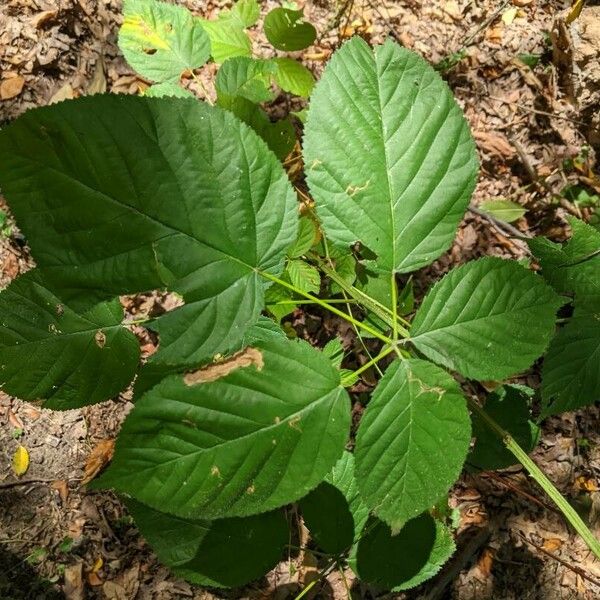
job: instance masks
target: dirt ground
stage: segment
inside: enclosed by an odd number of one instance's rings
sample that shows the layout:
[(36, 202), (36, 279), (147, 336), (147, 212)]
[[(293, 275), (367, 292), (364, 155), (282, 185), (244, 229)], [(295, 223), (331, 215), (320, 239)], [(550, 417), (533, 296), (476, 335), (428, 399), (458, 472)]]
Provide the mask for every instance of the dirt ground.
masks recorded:
[[(331, 52), (348, 36), (357, 33), (376, 43), (389, 36), (435, 63), (446, 60), (444, 74), (469, 119), (479, 149), (482, 168), (471, 211), (465, 217), (451, 251), (415, 277), (418, 292), (452, 266), (481, 255), (526, 257), (526, 245), (508, 236), (545, 234), (559, 241), (567, 235), (564, 216), (571, 213), (594, 221), (599, 217), (593, 206), (568, 192), (570, 187), (592, 196), (600, 192), (594, 148), (600, 141), (600, 7), (591, 2), (570, 26), (563, 21), (569, 2), (533, 0), (386, 0), (298, 1), (320, 33), (314, 46), (297, 55), (318, 75)], [(116, 400), (79, 410), (57, 413), (0, 394), (0, 600), (51, 599), (157, 600), (227, 598), (293, 598), (318, 567), (313, 556), (289, 557), (264, 579), (241, 590), (225, 592), (203, 590), (175, 578), (158, 563), (114, 494), (85, 491), (84, 481), (109, 460), (112, 443), (131, 404), (126, 393)], [(348, 598), (347, 583), (353, 598), (383, 598), (479, 600), (590, 600), (600, 597), (600, 565), (519, 466), (499, 472), (464, 476), (451, 492), (451, 505), (458, 510), (457, 555), (434, 580), (407, 594), (382, 594), (337, 573), (315, 588), (314, 598)], [(137, 93), (146, 85), (127, 67), (116, 45), (121, 0), (0, 0), (0, 125), (29, 109), (61, 99), (102, 92)], [(600, 409), (593, 407), (546, 420), (534, 459), (600, 535)], [(32, 266), (25, 242), (2, 205), (7, 221), (0, 236), (0, 286)], [(525, 215), (510, 227), (481, 215), (476, 207), (483, 201), (502, 198), (514, 200), (526, 209)], [(340, 325), (316, 314), (295, 313), (290, 320), (301, 336), (314, 341), (340, 331)], [(169, 309), (170, 297), (157, 294), (124, 300), (128, 315), (156, 314)], [(31, 463), (27, 474), (19, 480), (12, 474), (11, 459), (19, 443), (29, 450)], [(229, 1), (179, 1), (201, 16), (211, 16)], [(260, 32), (254, 33), (254, 50), (263, 57), (273, 54)], [(144, 353), (153, 352), (155, 341), (139, 330)], [(535, 367), (525, 379), (535, 385), (539, 375)], [(209, 82), (213, 71), (209, 66), (199, 75)], [(263, 1), (263, 14), (277, 3)]]

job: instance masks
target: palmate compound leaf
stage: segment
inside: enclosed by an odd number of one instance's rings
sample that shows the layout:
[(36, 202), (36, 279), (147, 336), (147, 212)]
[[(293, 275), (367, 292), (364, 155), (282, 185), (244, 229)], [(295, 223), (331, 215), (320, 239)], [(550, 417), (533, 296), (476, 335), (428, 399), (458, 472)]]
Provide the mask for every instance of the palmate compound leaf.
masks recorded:
[(74, 310), (85, 310), (98, 301), (118, 295), (165, 287), (183, 296), (185, 305), (162, 316), (153, 325), (161, 335), (159, 352), (152, 357), (152, 364), (198, 364), (218, 354), (238, 350), (245, 331), (256, 321), (264, 304), (265, 281), (258, 272), (277, 274), (283, 270), (285, 251), (296, 235), (297, 215), (295, 194), (280, 164), (259, 137), (230, 113), (191, 99), (125, 97), (97, 95), (30, 111), (0, 132), (0, 184), (21, 229), (31, 243), (32, 253), (46, 280)]
[(479, 380), (500, 380), (526, 369), (544, 352), (554, 332), (555, 314), (564, 301), (538, 276), (513, 261), (487, 257), (453, 269), (429, 291), (415, 315), (411, 329), (411, 340), (416, 348), (431, 360), (458, 372), (466, 377)]
[(102, 401), (115, 396), (130, 383), (137, 368), (140, 354), (139, 345), (134, 335), (121, 325), (123, 310), (117, 300), (99, 304), (79, 315), (47, 289), (38, 271), (33, 270), (13, 281), (0, 295), (0, 388), (5, 392), (26, 400), (46, 399), (45, 408), (70, 409)]
[(215, 521), (187, 519), (160, 512), (133, 500), (127, 500), (126, 504), (138, 528), (158, 557), (174, 574), (198, 585), (217, 587), (238, 587), (262, 576), (282, 558), (284, 547), (288, 543), (289, 529), (282, 511), (274, 511), (245, 518), (220, 519)]
[(565, 326), (560, 329), (551, 343), (545, 358), (542, 370), (542, 383), (541, 390), (543, 405), (541, 417), (577, 409), (600, 401), (600, 314), (596, 311), (576, 308), (573, 316)]
[(356, 477), (362, 498), (375, 515), (397, 530), (406, 522), (432, 506), (452, 485), (461, 471), (471, 439), (470, 419), (465, 400), (457, 383), (449, 374), (431, 363), (418, 359), (392, 362), (378, 384), (360, 422), (356, 440)]
[(119, 33), (119, 46), (129, 65), (141, 75), (155, 82), (177, 81), (184, 71), (196, 69), (206, 63), (210, 55), (210, 39), (198, 20), (194, 19), (190, 12), (184, 7), (154, 0), (125, 0), (123, 8), (124, 20)]
[(211, 519), (255, 514), (268, 511), (301, 498), (319, 484), (341, 455), (348, 437), (350, 424), (350, 404), (337, 372), (325, 355), (304, 343), (282, 339), (270, 332), (255, 335), (254, 345), (222, 362), (199, 371), (167, 377), (143, 396), (126, 419), (119, 435), (112, 464), (95, 485), (113, 487), (157, 509), (165, 507), (178, 516)]
[(446, 525), (434, 518), (428, 513), (424, 513), (407, 522), (395, 536), (388, 525), (374, 518), (367, 522), (357, 544), (353, 547), (349, 560), (350, 565), (361, 580), (392, 591), (400, 591), (413, 588), (434, 576), (455, 551), (455, 545), (452, 534)]
[(372, 51), (361, 38), (353, 38), (335, 53), (313, 91), (305, 128), (304, 149), (308, 183), (328, 237), (334, 242), (349, 245), (358, 240), (377, 255), (376, 264), (380, 271), (410, 272), (430, 263), (449, 247), (474, 189), (478, 166), (476, 151), (467, 123), (448, 86), (422, 58), (390, 41)]
[(321, 484), (299, 502), (304, 521), (311, 534), (321, 549), (330, 554), (336, 555), (348, 552), (352, 545), (358, 538), (369, 516), (369, 509), (360, 497), (355, 478), (355, 463), (353, 454), (345, 451), (332, 470)]

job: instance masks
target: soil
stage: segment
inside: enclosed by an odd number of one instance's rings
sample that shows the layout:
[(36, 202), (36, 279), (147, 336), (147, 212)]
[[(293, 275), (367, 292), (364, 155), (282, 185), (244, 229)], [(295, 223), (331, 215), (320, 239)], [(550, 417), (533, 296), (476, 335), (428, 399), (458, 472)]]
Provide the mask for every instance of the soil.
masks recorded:
[[(469, 211), (449, 252), (414, 278), (418, 293), (453, 266), (482, 255), (527, 258), (526, 244), (512, 237), (515, 227), (522, 236), (544, 234), (560, 241), (568, 235), (564, 217), (571, 214), (594, 220), (594, 209), (573, 201), (566, 188), (579, 185), (591, 194), (600, 192), (593, 145), (600, 142), (600, 8), (589, 2), (578, 19), (566, 25), (567, 2), (532, 0), (430, 0), (298, 2), (320, 34), (314, 46), (297, 55), (318, 75), (332, 51), (347, 37), (356, 33), (377, 44), (389, 35), (434, 63), (463, 57), (444, 73), (472, 127), (481, 158), (481, 176)], [(120, 501), (112, 493), (87, 491), (84, 483), (109, 461), (115, 436), (131, 405), (128, 391), (113, 401), (75, 411), (53, 412), (0, 394), (0, 600), (56, 598), (126, 600), (200, 598), (293, 598), (320, 566), (311, 553), (284, 561), (263, 580), (237, 591), (204, 590), (173, 577), (156, 559), (133, 525)], [(600, 565), (519, 466), (494, 473), (465, 474), (452, 491), (449, 500), (460, 516), (457, 534), (458, 553), (437, 578), (407, 594), (384, 594), (354, 581), (351, 573), (335, 573), (314, 588), (316, 598), (347, 598), (349, 585), (352, 598), (450, 598), (458, 600), (591, 599), (600, 597)], [(116, 36), (120, 21), (120, 0), (3, 0), (0, 7), (0, 123), (7, 122), (29, 109), (62, 99), (98, 92), (137, 93), (147, 85), (129, 69), (117, 49)], [(546, 420), (534, 459), (585, 517), (593, 531), (600, 536), (600, 409), (592, 407)], [(33, 266), (25, 242), (2, 203), (8, 225), (0, 237), (1, 287)], [(316, 313), (296, 312), (289, 321), (302, 337), (321, 343), (335, 334), (351, 336), (342, 324)], [(527, 213), (510, 227), (482, 215), (476, 208), (482, 201), (507, 198), (521, 204)], [(122, 299), (129, 316), (154, 314), (173, 308), (173, 298), (163, 293)], [(30, 468), (20, 480), (13, 475), (11, 461), (18, 444), (30, 452)], [(211, 16), (229, 2), (179, 1), (201, 16)], [(258, 28), (253, 41), (257, 55), (273, 55)], [(145, 355), (154, 351), (156, 340), (137, 327)], [(215, 69), (207, 66), (199, 76), (209, 83)], [(523, 380), (534, 385), (539, 377), (535, 367)], [(263, 14), (276, 3), (263, 1)], [(283, 97), (270, 108), (281, 111)], [(192, 79), (186, 84), (201, 96)]]

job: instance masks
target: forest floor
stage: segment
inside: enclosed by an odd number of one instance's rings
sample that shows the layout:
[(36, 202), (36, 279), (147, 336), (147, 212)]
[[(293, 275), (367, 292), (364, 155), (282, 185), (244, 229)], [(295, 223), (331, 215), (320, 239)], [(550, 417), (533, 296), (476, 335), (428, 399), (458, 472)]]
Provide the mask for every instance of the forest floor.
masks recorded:
[[(297, 55), (318, 75), (333, 50), (348, 36), (358, 34), (377, 44), (389, 35), (434, 63), (461, 59), (443, 73), (468, 117), (478, 146), (482, 167), (473, 205), (492, 199), (512, 199), (527, 211), (513, 226), (523, 235), (546, 235), (559, 241), (569, 235), (564, 217), (568, 213), (595, 219), (591, 205), (600, 193), (593, 146), (600, 141), (600, 130), (594, 116), (600, 114), (600, 9), (593, 1), (569, 28), (555, 25), (570, 3), (535, 0), (390, 0), (298, 1), (320, 33), (314, 46)], [(120, 424), (131, 407), (127, 392), (118, 399), (81, 410), (56, 413), (0, 394), (0, 600), (49, 599), (165, 600), (195, 598), (293, 598), (320, 567), (312, 555), (289, 557), (261, 581), (234, 592), (206, 591), (175, 578), (159, 564), (113, 493), (87, 491), (84, 483), (108, 462)], [(465, 474), (451, 492), (451, 505), (458, 511), (457, 554), (436, 579), (406, 594), (383, 594), (353, 581), (351, 573), (331, 575), (315, 588), (314, 598), (348, 598), (347, 583), (353, 598), (450, 598), (458, 600), (590, 600), (600, 597), (600, 565), (520, 467), (492, 473)], [(145, 85), (127, 66), (115, 46), (120, 19), (120, 0), (1, 0), (0, 5), (0, 125), (29, 109), (54, 101), (97, 92), (138, 93)], [(533, 458), (581, 512), (594, 532), (600, 536), (600, 409), (593, 407), (546, 420)], [(415, 277), (417, 292), (455, 265), (482, 255), (524, 258), (527, 246), (513, 237), (514, 231), (474, 210), (467, 213), (451, 251)], [(2, 203), (0, 245), (0, 287), (33, 266), (26, 245)], [(339, 323), (327, 321), (321, 314), (297, 311), (288, 319), (299, 335), (315, 342), (323, 330), (344, 335)], [(128, 314), (155, 314), (169, 309), (169, 296), (157, 294), (127, 300)], [(26, 475), (18, 480), (11, 471), (11, 458), (18, 444), (27, 447), (32, 462)], [(201, 16), (210, 16), (228, 1), (185, 0), (180, 2)], [(258, 29), (254, 34), (255, 52), (266, 57), (272, 53)], [(139, 331), (145, 354), (154, 351), (154, 341)], [(523, 381), (535, 386), (539, 374), (534, 367)], [(264, 15), (276, 2), (262, 2)], [(201, 75), (210, 81), (211, 67)]]

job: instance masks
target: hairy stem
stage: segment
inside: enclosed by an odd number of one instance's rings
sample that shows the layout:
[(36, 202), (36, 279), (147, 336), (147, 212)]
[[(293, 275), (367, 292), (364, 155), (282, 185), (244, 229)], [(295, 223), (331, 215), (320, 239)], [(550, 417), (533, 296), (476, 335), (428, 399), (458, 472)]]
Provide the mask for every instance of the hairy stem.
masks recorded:
[(592, 533), (572, 506), (514, 439), (511, 435), (486, 413), (484, 409), (472, 398), (468, 398), (469, 406), (494, 433), (501, 439), (505, 446), (525, 468), (529, 474), (552, 500), (560, 510), (564, 516), (585, 542), (589, 549), (600, 559), (600, 542)]

